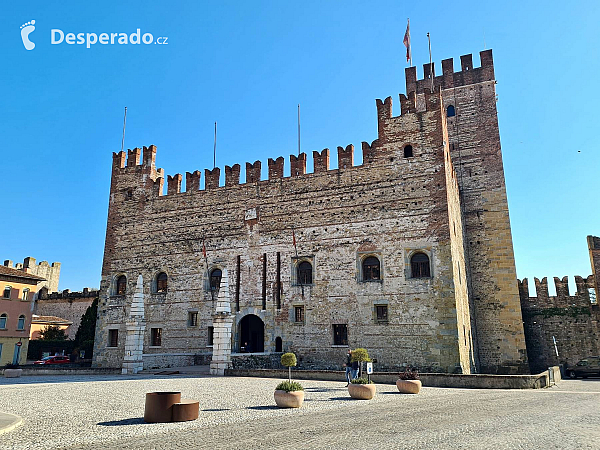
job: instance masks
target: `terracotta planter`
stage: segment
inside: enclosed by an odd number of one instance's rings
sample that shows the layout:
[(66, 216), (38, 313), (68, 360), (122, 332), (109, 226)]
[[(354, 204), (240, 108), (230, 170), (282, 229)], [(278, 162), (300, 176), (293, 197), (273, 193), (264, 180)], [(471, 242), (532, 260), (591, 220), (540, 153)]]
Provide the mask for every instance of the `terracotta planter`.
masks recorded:
[(352, 398), (364, 400), (369, 400), (373, 398), (375, 394), (376, 390), (375, 384), (349, 384), (348, 389), (349, 393)]
[(19, 369), (4, 369), (4, 377), (7, 378), (13, 378), (20, 377), (22, 374), (22, 369), (18, 368)]
[(421, 380), (405, 380), (397, 379), (396, 385), (400, 393), (413, 394), (418, 394), (422, 386)]
[(287, 392), (283, 390), (275, 390), (274, 394), (274, 398), (276, 403), (278, 407), (283, 408), (298, 408), (302, 405), (304, 398), (304, 390)]

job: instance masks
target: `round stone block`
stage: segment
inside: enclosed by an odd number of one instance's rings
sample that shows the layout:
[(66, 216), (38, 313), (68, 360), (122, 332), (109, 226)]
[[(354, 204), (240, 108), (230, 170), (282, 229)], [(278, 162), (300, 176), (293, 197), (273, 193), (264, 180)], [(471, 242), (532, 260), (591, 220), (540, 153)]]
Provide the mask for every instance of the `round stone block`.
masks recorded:
[(154, 423), (171, 422), (173, 417), (173, 405), (181, 401), (181, 392), (154, 392), (146, 394), (144, 421), (150, 423)]
[(194, 400), (184, 399), (179, 402), (173, 405), (173, 411), (172, 418), (173, 422), (189, 421), (198, 419), (199, 413), (199, 402)]

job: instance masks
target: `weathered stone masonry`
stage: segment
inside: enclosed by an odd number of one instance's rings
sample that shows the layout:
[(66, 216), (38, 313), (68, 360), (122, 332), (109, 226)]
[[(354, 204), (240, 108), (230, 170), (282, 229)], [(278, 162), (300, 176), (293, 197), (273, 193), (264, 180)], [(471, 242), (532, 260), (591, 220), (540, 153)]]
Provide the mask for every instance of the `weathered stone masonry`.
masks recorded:
[[(264, 351), (289, 350), (296, 352), (303, 367), (340, 368), (347, 346), (334, 344), (334, 325), (345, 326), (349, 347), (367, 347), (381, 369), (408, 366), (441, 372), (528, 371), (508, 214), (495, 105), (495, 89), (491, 51), (481, 52), (482, 67), (473, 69), (470, 55), (461, 58), (462, 70), (454, 74), (451, 59), (443, 62), (444, 76), (434, 77), (435, 93), (426, 88), (432, 80), (416, 80), (415, 68), (407, 69), (407, 95), (400, 95), (400, 116), (392, 116), (392, 99), (377, 100), (378, 138), (370, 144), (362, 142), (363, 165), (353, 166), (354, 146), (338, 147), (338, 169), (329, 170), (329, 149), (313, 153), (315, 172), (306, 174), (306, 154), (290, 157), (292, 177), (283, 177), (284, 158), (269, 159), (268, 180), (260, 180), (260, 161), (246, 164), (246, 183), (240, 185), (240, 165), (225, 166), (225, 186), (219, 186), (220, 169), (205, 170), (205, 188), (200, 190), (200, 171), (186, 173), (186, 192), (181, 192), (182, 176), (178, 174), (167, 178), (167, 195), (163, 195), (164, 172), (155, 166), (155, 146), (114, 154), (104, 260), (94, 356), (96, 366), (122, 366), (125, 328), (136, 280), (142, 275), (145, 304), (144, 367), (192, 363), (194, 355), (210, 353), (209, 334), (219, 297), (210, 290), (209, 274), (216, 268), (228, 272), (232, 321), (231, 348), (240, 352), (248, 318), (255, 318), (265, 327), (249, 330), (263, 333)], [(410, 258), (419, 252), (428, 256), (431, 277), (413, 278)], [(365, 281), (362, 262), (373, 256), (380, 262), (380, 279)], [(302, 260), (312, 264), (312, 282), (299, 286), (297, 268)], [(158, 273), (168, 274), (168, 291), (155, 292)], [(108, 329), (120, 330), (118, 346), (108, 347)], [(115, 282), (121, 274), (127, 277), (127, 292), (118, 295)], [(162, 330), (161, 346), (150, 346), (152, 328)], [(376, 320), (377, 306), (387, 308), (387, 320)], [(454, 106), (457, 115), (446, 118), (449, 103)], [(292, 241), (292, 229), (296, 237), (298, 259)], [(208, 268), (203, 253), (203, 241), (206, 245)], [(189, 318), (197, 313), (197, 324)]]

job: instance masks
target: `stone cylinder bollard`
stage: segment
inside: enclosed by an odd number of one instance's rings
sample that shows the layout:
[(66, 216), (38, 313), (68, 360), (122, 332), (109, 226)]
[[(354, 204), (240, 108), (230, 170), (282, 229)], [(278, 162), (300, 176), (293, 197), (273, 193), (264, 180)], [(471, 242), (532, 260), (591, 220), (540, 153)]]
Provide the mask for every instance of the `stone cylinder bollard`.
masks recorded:
[(168, 422), (172, 422), (173, 412), (173, 405), (181, 401), (181, 392), (154, 392), (152, 393), (147, 393), (146, 396), (144, 416), (144, 421), (149, 423)]

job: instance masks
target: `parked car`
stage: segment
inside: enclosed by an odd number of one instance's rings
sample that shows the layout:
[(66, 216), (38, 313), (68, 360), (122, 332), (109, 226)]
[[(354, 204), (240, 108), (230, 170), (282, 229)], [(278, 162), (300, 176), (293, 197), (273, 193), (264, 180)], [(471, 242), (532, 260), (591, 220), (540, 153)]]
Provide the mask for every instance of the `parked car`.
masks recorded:
[(70, 359), (69, 356), (64, 356), (56, 355), (54, 356), (49, 356), (45, 357), (40, 360), (34, 362), (34, 364), (61, 364), (70, 363)]
[(600, 376), (600, 357), (596, 356), (592, 356), (581, 360), (574, 366), (568, 368), (567, 373), (570, 378), (575, 378), (579, 377), (586, 378), (589, 376)]

